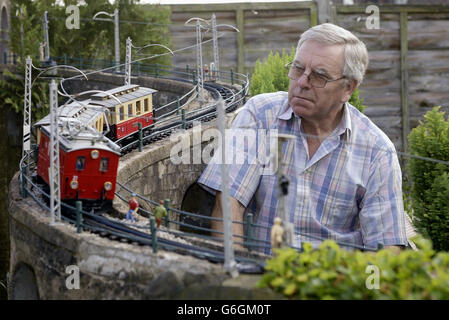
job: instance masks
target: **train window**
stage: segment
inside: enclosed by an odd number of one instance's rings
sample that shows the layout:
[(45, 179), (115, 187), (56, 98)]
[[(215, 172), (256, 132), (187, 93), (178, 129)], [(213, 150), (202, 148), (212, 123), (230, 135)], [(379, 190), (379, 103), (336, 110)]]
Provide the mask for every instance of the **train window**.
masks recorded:
[(100, 162), (100, 166), (99, 170), (102, 172), (106, 172), (108, 171), (109, 159), (110, 158), (101, 158)]
[(145, 99), (144, 100), (144, 112), (148, 112), (149, 110), (149, 101), (148, 101), (149, 99), (147, 98)]
[(83, 170), (84, 170), (85, 166), (85, 157), (83, 156), (79, 156), (78, 158), (77, 156), (76, 166), (76, 170), (80, 171)]
[(131, 117), (133, 115), (132, 108), (132, 104), (129, 104), (128, 107), (128, 117)]
[(124, 108), (122, 105), (120, 108), (120, 113), (119, 111), (120, 117), (120, 121), (123, 121), (124, 119)]
[(136, 115), (140, 115), (141, 111), (141, 101), (136, 101)]

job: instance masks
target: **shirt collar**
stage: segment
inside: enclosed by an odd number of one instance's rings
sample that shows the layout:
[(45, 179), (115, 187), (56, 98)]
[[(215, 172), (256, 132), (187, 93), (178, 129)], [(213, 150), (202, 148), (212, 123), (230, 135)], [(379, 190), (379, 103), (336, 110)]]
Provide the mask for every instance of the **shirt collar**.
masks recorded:
[[(349, 104), (347, 101), (344, 106), (344, 111), (342, 119), (340, 123), (334, 131), (342, 140), (343, 138), (347, 141), (352, 131), (352, 127), (351, 118), (349, 112)], [(287, 100), (282, 107), (279, 114), (278, 114), (277, 118), (283, 120), (290, 120), (293, 115), (298, 118), (299, 122), (302, 119), (294, 114), (292, 109)]]
[(337, 134), (340, 136), (340, 139), (344, 139), (347, 141), (349, 138), (352, 131), (352, 126), (349, 108), (349, 104), (347, 101), (344, 106), (344, 111), (342, 119), (340, 123), (337, 128), (338, 128)]
[(278, 114), (278, 118), (282, 120), (290, 120), (293, 114), (293, 111), (288, 102), (288, 99), (286, 99), (283, 105), (280, 110), (280, 113)]

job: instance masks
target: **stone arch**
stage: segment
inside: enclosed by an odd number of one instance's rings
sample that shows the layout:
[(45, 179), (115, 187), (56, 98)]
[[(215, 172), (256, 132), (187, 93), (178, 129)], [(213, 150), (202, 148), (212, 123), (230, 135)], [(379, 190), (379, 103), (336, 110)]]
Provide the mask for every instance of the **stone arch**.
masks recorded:
[[(205, 216), (210, 216), (212, 211), (215, 199), (215, 196), (203, 189), (196, 181), (189, 186), (184, 194), (181, 205), (181, 210), (185, 211), (199, 214)], [(210, 220), (193, 217), (183, 216), (180, 220), (180, 222), (191, 224), (205, 228), (210, 228)], [(208, 234), (208, 232), (196, 230), (196, 229), (181, 226), (179, 230), (203, 234)]]
[(1, 40), (0, 49), (0, 54), (1, 64), (7, 64), (8, 62), (8, 57), (9, 51), (8, 53), (9, 41), (9, 26), (8, 15), (6, 6), (3, 6), (1, 12), (1, 25), (0, 23), (1, 31), (1, 37), (0, 42)]
[(39, 300), (39, 292), (38, 288), (35, 274), (34, 269), (30, 266), (24, 263), (20, 262), (15, 267), (10, 283), (10, 300)]

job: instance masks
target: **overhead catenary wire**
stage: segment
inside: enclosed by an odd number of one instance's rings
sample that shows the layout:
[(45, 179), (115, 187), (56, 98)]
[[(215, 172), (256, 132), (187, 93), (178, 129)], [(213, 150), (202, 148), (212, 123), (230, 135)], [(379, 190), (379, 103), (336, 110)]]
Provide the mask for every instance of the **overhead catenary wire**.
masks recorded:
[[(155, 23), (151, 22), (139, 21), (123, 20), (121, 19), (120, 18), (119, 23), (127, 24), (146, 25), (152, 26), (169, 27), (174, 26), (171, 24)], [(91, 19), (93, 18), (81, 18), (78, 20), (88, 22), (93, 22), (97, 20), (102, 21), (103, 18)], [(67, 17), (61, 17), (51, 16), (47, 19), (50, 20), (67, 20)], [(15, 18), (17, 17), (12, 17)]]

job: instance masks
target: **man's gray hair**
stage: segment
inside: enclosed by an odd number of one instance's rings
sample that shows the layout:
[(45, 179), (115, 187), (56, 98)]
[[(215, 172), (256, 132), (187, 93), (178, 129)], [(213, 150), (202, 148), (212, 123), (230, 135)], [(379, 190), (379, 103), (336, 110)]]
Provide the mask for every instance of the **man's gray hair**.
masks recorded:
[(311, 28), (302, 34), (299, 40), (297, 48), (297, 52), (303, 43), (308, 40), (313, 40), (323, 44), (336, 45), (345, 45), (344, 54), (344, 64), (342, 72), (347, 79), (353, 79), (357, 81), (358, 85), (362, 82), (368, 63), (368, 53), (365, 44), (352, 33), (345, 29), (330, 23), (324, 23)]

